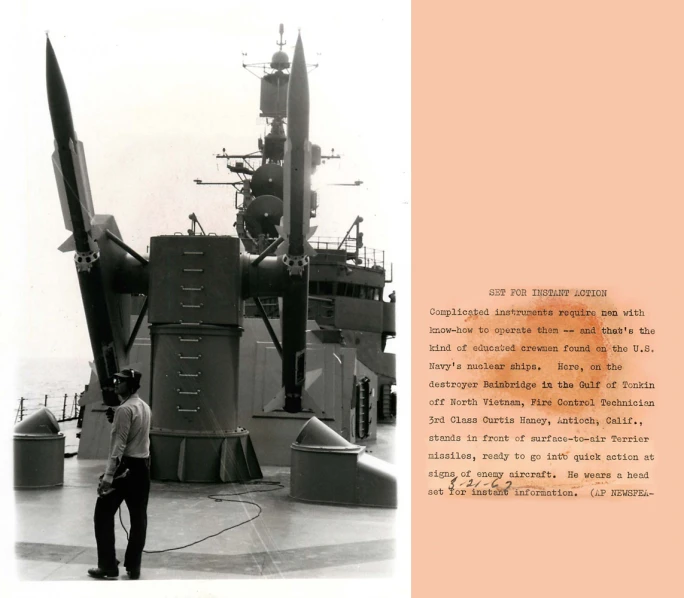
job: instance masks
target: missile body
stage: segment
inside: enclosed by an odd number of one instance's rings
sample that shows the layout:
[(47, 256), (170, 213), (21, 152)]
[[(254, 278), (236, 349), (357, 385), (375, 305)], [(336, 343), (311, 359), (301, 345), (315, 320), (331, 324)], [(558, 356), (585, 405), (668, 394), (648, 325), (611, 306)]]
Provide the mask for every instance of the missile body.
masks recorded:
[(112, 376), (120, 369), (112, 323), (108, 309), (100, 262), (100, 253), (91, 230), (93, 208), (83, 146), (76, 137), (69, 100), (64, 80), (49, 38), (46, 47), (46, 76), (48, 101), (55, 141), (53, 161), (60, 200), (66, 228), (74, 235), (62, 246), (62, 250), (75, 249), (75, 262), (96, 370), (105, 403), (118, 404), (112, 388)]
[(302, 395), (306, 377), (306, 333), (308, 290), (308, 267), (301, 276), (286, 276), (282, 305), (282, 369), (282, 381), (284, 392), (284, 410), (293, 413), (302, 411)]
[(277, 254), (282, 256), (291, 276), (298, 276), (315, 252), (308, 242), (316, 228), (310, 227), (312, 150), (309, 140), (309, 98), (308, 77), (301, 37), (298, 36), (293, 59), (288, 87), (287, 110), (287, 137), (285, 145), (283, 214), (282, 224), (278, 229), (284, 241), (278, 249)]
[(283, 218), (279, 233), (284, 240), (277, 252), (282, 257), (287, 269), (283, 291), (281, 320), (283, 333), (282, 376), (284, 399), (284, 409), (289, 412), (301, 412), (304, 392), (306, 372), (306, 328), (308, 307), (309, 257), (316, 254), (307, 239), (315, 232), (309, 226), (311, 207), (310, 177), (311, 173), (311, 145), (309, 141), (309, 99), (308, 78), (301, 37), (298, 36), (292, 63), (288, 87), (287, 110), (287, 138), (285, 147)]

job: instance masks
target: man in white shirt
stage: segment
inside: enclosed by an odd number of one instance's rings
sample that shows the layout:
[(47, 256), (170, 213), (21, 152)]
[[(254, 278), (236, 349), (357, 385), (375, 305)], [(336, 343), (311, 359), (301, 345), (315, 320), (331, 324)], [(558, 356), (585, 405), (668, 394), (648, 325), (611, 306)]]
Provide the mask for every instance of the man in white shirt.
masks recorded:
[(114, 390), (120, 402), (113, 417), (108, 463), (98, 487), (98, 496), (94, 516), (94, 524), (98, 555), (98, 567), (87, 570), (90, 576), (99, 579), (114, 578), (119, 576), (118, 562), (116, 558), (114, 529), (116, 512), (124, 500), (129, 510), (131, 526), (124, 564), (130, 579), (139, 579), (142, 554), (145, 543), (147, 523), (147, 508), (150, 486), (149, 456), (151, 412), (150, 408), (137, 394), (140, 384), (141, 374), (133, 369), (125, 369), (114, 375)]

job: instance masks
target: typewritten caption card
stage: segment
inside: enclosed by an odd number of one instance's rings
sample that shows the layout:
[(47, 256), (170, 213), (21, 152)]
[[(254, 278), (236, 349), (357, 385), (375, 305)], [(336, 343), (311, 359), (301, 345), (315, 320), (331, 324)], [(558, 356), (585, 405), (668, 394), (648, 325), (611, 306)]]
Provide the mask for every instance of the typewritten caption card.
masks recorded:
[(415, 596), (433, 592), (485, 596), (669, 595), (682, 547), (681, 464), (684, 453), (681, 430), (682, 242), (680, 218), (684, 88), (671, 74), (680, 70), (684, 44), (676, 26), (684, 15), (676, 3), (435, 2), (413, 10), (412, 387), (412, 583)]

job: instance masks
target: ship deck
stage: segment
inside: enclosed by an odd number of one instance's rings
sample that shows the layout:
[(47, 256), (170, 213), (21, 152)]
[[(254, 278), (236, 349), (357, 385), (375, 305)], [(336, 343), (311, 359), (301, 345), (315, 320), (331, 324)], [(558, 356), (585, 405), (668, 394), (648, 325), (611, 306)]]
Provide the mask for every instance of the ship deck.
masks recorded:
[[(143, 556), (141, 580), (187, 580), (320, 578), (357, 579), (385, 578), (394, 576), (397, 509), (388, 509), (303, 503), (289, 497), (289, 467), (262, 467), (265, 483), (239, 484), (192, 484), (152, 482), (148, 512), (148, 530), (146, 552)], [(15, 554), (16, 574), (19, 581), (48, 581), (89, 580), (95, 583), (113, 583), (88, 578), (86, 569), (98, 565), (92, 521), (98, 477), (106, 464), (101, 460), (84, 460), (73, 457), (65, 459), (64, 486), (48, 489), (15, 490)], [(394, 463), (394, 424), (379, 424), (377, 440), (367, 443), (367, 450), (376, 457)], [(122, 563), (126, 542), (126, 531), (118, 520), (115, 524), (117, 555)], [(212, 535), (213, 537), (179, 550), (170, 550)], [(128, 513), (124, 505), (121, 512), (123, 524), (128, 528)], [(122, 567), (119, 581), (129, 582)], [(238, 502), (217, 501), (212, 495)]]

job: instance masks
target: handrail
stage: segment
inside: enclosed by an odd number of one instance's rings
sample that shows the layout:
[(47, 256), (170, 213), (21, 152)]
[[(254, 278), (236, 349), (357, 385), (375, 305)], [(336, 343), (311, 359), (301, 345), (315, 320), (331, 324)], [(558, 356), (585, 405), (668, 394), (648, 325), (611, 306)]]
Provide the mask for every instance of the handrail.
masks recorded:
[[(78, 400), (81, 393), (74, 393), (72, 397), (68, 392), (63, 395), (55, 395), (51, 396), (46, 393), (42, 398), (26, 397), (20, 397), (15, 417), (15, 424), (23, 420), (28, 415), (42, 408), (47, 408), (54, 413), (58, 422), (70, 421), (78, 418), (81, 410), (78, 404)], [(73, 399), (69, 405), (71, 397)]]

